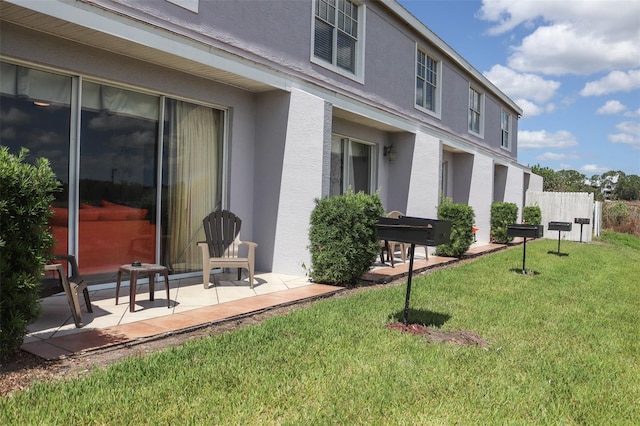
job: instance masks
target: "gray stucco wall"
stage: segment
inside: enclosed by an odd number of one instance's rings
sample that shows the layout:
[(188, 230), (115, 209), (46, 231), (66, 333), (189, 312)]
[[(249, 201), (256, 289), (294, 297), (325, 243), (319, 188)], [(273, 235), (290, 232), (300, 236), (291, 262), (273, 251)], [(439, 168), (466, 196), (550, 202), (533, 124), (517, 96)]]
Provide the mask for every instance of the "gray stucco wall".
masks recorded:
[(491, 158), (477, 154), (472, 157), (473, 162), (472, 175), (469, 194), (469, 200), (468, 204), (473, 208), (475, 215), (475, 223), (479, 230), (476, 237), (479, 242), (489, 242), (490, 238), (490, 215), (491, 205), (493, 198), (490, 190), (493, 186), (493, 164)]
[(430, 135), (423, 133), (419, 133), (415, 135), (415, 144), (413, 150), (413, 156), (410, 171), (411, 171), (406, 212), (407, 215), (412, 216), (436, 219), (439, 199), (441, 152), (440, 141), (436, 138)]
[[(392, 113), (399, 113), (428, 124), (451, 130), (460, 137), (488, 148), (502, 155), (515, 159), (516, 150), (508, 151), (500, 149), (500, 107), (505, 106), (514, 116), (514, 127), (517, 120), (516, 112), (497, 97), (491, 95), (486, 87), (435, 47), (433, 43), (408, 27), (380, 3), (368, 1), (359, 7), (365, 9), (365, 19), (360, 24), (359, 38), (365, 49), (363, 75), (349, 78), (311, 61), (313, 17), (313, 0), (227, 1), (200, 1), (198, 14), (191, 12), (165, 1), (142, 2), (138, 0), (100, 0), (98, 2), (149, 22), (196, 37), (221, 49), (259, 61), (270, 67), (288, 72), (293, 77), (327, 89), (341, 91), (374, 104)], [(415, 63), (416, 45), (425, 48), (443, 61), (440, 87), (443, 92), (441, 117), (437, 118), (415, 108)], [(478, 138), (468, 132), (468, 90), (470, 81), (485, 93), (484, 138)]]
[(314, 199), (321, 197), (324, 167), (321, 161), (325, 147), (326, 108), (324, 100), (299, 90), (293, 88), (289, 105), (287, 129), (282, 160), (280, 193), (278, 198), (277, 217), (275, 232), (273, 265), (265, 265), (266, 269), (296, 275), (305, 275), (306, 269), (311, 266), (310, 259), (308, 234), (311, 214), (315, 206)]

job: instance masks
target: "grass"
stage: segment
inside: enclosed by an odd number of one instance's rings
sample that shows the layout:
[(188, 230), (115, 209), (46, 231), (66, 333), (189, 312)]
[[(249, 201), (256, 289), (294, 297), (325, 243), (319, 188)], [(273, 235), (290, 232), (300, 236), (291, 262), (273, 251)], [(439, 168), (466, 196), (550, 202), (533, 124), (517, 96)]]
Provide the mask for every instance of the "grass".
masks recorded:
[(401, 285), (363, 291), (349, 297), (330, 299), (250, 327), (196, 341), (158, 353), (127, 360), (79, 379), (34, 385), (31, 389), (0, 399), (0, 424), (385, 424), (640, 424), (640, 286), (640, 255), (638, 240), (604, 233), (603, 243), (583, 244), (562, 241), (563, 257), (548, 253), (557, 251), (557, 241), (543, 240), (527, 243), (527, 268), (537, 273), (524, 275), (513, 272), (522, 266), (521, 246), (414, 279), (409, 320), (443, 330), (473, 330), (490, 343), (488, 347), (425, 343), (426, 338), (388, 329), (385, 325), (402, 319), (406, 286)]

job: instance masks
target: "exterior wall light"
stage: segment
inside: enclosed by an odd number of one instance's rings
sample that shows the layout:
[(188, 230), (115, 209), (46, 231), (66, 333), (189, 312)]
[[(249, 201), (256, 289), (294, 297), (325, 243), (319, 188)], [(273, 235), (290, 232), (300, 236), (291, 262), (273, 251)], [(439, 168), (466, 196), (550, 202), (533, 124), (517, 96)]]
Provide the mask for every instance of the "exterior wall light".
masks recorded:
[(397, 154), (392, 144), (389, 146), (385, 146), (383, 149), (383, 155), (388, 158), (386, 159), (390, 162), (392, 162), (396, 160)]

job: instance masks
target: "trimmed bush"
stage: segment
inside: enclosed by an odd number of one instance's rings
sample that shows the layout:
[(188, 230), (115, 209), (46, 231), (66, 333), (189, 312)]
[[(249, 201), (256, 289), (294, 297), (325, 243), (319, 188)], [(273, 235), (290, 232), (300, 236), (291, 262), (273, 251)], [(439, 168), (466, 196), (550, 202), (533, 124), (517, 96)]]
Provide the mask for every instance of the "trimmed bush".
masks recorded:
[(16, 156), (10, 154), (7, 147), (0, 147), (0, 277), (2, 281), (0, 288), (0, 357), (4, 357), (16, 351), (22, 343), (27, 330), (27, 325), (37, 319), (41, 311), (39, 300), (39, 284), (44, 264), (51, 259), (50, 251), (53, 245), (53, 237), (46, 227), (51, 214), (50, 205), (53, 200), (52, 192), (58, 188), (59, 184), (46, 159), (38, 158), (33, 165), (24, 162), (28, 154), (28, 150), (24, 149)]
[(355, 284), (360, 277), (369, 269), (375, 260), (380, 250), (379, 242), (377, 238), (377, 225), (378, 219), (384, 212), (381, 201), (378, 195), (368, 195), (362, 192), (355, 194), (350, 191), (343, 195), (315, 200), (316, 206), (311, 216), (310, 238), (311, 266), (309, 273), (311, 279), (318, 282), (347, 285)]
[(439, 245), (436, 250), (436, 255), (440, 256), (455, 257), (461, 257), (469, 248), (473, 242), (473, 235), (472, 228), (475, 218), (475, 214), (472, 207), (465, 204), (455, 203), (449, 198), (445, 198), (438, 208), (438, 220), (444, 220), (452, 222), (452, 226), (449, 244)]
[(534, 225), (540, 225), (542, 217), (541, 208), (536, 205), (534, 206), (525, 206), (523, 209), (523, 223)]
[(511, 242), (514, 238), (507, 235), (507, 229), (508, 225), (515, 224), (517, 219), (518, 209), (517, 205), (515, 203), (501, 202), (494, 202), (491, 206), (491, 238), (494, 243), (505, 244)]

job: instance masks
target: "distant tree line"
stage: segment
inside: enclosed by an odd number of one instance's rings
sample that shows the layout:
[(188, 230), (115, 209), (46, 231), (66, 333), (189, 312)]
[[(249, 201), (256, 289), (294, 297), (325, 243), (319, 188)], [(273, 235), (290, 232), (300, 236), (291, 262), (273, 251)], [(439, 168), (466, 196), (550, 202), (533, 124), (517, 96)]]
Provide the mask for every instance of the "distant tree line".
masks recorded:
[(565, 170), (555, 171), (547, 167), (543, 167), (536, 165), (531, 168), (533, 173), (543, 177), (543, 190), (550, 192), (587, 192), (594, 193), (595, 199), (601, 201), (605, 199), (620, 200), (640, 200), (640, 176), (636, 175), (628, 175), (621, 171), (610, 171), (606, 172), (601, 175), (594, 175), (589, 178), (585, 175), (573, 170)]

